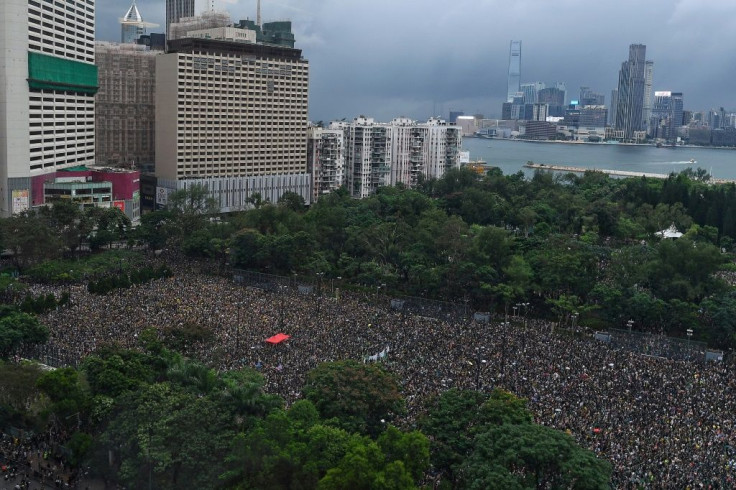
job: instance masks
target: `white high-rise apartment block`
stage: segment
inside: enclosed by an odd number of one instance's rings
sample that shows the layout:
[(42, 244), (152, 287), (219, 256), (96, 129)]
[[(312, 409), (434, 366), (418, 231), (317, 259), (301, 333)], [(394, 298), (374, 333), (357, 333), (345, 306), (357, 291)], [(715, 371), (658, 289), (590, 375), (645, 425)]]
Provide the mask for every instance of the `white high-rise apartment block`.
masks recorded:
[(276, 201), (284, 191), (292, 191), (302, 195), (307, 203), (311, 202), (311, 178), (307, 171), (307, 157), (308, 61), (301, 57), (301, 50), (279, 46), (189, 38), (169, 41), (169, 53), (156, 57), (156, 175), (159, 179), (159, 186), (173, 189), (186, 187), (191, 183), (205, 184), (224, 212), (248, 207), (248, 197), (257, 192), (265, 199)]
[(95, 93), (97, 89), (97, 69), (95, 65), (95, 0), (1, 0), (0, 5), (0, 215), (5, 216), (22, 211), (30, 206), (43, 203), (43, 176), (61, 169), (94, 163), (95, 149)]
[(313, 197), (315, 201), (320, 195), (329, 193), (345, 184), (345, 176), (344, 129), (326, 129), (318, 127), (310, 127), (308, 134), (307, 161), (308, 171), (312, 177), (313, 185)]
[(343, 129), (345, 137), (346, 186), (353, 197), (362, 198), (372, 195), (380, 186), (402, 184), (409, 186), (415, 186), (421, 178), (440, 178), (448, 169), (460, 167), (461, 130), (459, 126), (447, 124), (443, 119), (431, 118), (424, 124), (405, 118), (397, 118), (388, 123), (377, 123), (371, 118), (361, 116), (348, 123), (339, 122), (331, 124), (330, 129)]

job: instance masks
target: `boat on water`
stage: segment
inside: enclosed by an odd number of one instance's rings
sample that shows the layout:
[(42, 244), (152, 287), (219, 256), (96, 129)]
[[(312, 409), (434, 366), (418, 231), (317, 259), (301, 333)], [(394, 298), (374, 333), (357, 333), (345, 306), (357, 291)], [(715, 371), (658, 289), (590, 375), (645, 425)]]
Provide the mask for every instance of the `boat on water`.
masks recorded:
[(689, 164), (694, 164), (698, 162), (694, 159), (690, 159), (689, 162)]

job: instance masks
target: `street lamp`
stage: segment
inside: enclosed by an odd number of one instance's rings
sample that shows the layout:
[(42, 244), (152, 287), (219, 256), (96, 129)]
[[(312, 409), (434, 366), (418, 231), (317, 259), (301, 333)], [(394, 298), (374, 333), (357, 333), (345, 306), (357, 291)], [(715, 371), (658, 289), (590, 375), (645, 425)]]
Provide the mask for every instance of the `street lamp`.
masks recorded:
[(579, 316), (578, 312), (576, 310), (572, 315), (572, 328), (575, 329), (576, 325), (577, 319)]
[(634, 323), (633, 319), (631, 319), (627, 321), (627, 325), (630, 336), (632, 332), (632, 327)]
[(689, 360), (692, 356), (691, 355), (691, 343), (690, 345), (691, 338), (693, 334), (693, 330), (689, 328), (686, 331), (686, 332), (688, 339), (688, 358)]

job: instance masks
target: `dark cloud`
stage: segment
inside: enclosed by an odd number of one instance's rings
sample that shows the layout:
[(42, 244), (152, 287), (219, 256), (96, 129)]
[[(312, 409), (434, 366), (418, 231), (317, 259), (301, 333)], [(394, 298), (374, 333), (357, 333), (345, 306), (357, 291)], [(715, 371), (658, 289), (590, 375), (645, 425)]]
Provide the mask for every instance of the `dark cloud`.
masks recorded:
[[(655, 60), (654, 90), (683, 91), (687, 110), (705, 110), (714, 107), (734, 108), (733, 87), (736, 65), (731, 47), (736, 44), (736, 33), (731, 24), (736, 15), (736, 3), (731, 0), (647, 0), (560, 0), (553, 2), (546, 0), (373, 0), (369, 3), (350, 0), (262, 0), (263, 19), (268, 20), (292, 19), (298, 46), (310, 61), (310, 117), (319, 121), (365, 114), (385, 121), (400, 114), (421, 119), (433, 114), (446, 115), (450, 109), (498, 116), (505, 95), (509, 40), (522, 39), (522, 81), (565, 81), (573, 99), (582, 84), (606, 95), (606, 101), (617, 82), (618, 69), (627, 56), (629, 43), (646, 43), (648, 59)], [(128, 1), (97, 0), (98, 39), (117, 41), (120, 35), (118, 20), (128, 8)], [(216, 8), (230, 12), (233, 19), (255, 18), (256, 0), (215, 0)], [(165, 0), (137, 0), (138, 7), (146, 21), (164, 24)], [(197, 12), (207, 7), (208, 1), (198, 0)]]

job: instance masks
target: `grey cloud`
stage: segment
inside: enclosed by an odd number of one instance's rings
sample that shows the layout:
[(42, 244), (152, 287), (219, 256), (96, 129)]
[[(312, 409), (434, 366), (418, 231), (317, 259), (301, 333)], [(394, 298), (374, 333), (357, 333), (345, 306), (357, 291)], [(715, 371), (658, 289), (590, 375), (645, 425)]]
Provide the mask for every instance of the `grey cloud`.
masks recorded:
[[(730, 47), (736, 44), (736, 34), (730, 24), (736, 13), (736, 1), (668, 0), (607, 0), (591, 1), (503, 0), (374, 0), (370, 3), (351, 0), (262, 0), (263, 20), (292, 19), (298, 46), (311, 63), (310, 118), (319, 121), (365, 114), (383, 120), (402, 115), (421, 119), (438, 112), (445, 117), (450, 109), (498, 115), (505, 95), (509, 40), (522, 39), (522, 81), (566, 81), (570, 96), (575, 97), (581, 84), (609, 96), (617, 81), (618, 68), (627, 56), (629, 43), (646, 43), (648, 58), (655, 61), (654, 89), (683, 91), (687, 109), (702, 110), (720, 106), (735, 107), (732, 87), (736, 66)], [(129, 6), (113, 0), (97, 0), (98, 38), (108, 40), (119, 39), (118, 19)], [(234, 0), (216, 3), (235, 19), (255, 17), (256, 0)], [(164, 25), (164, 0), (137, 0), (144, 19)], [(207, 2), (199, 2), (198, 12)]]

